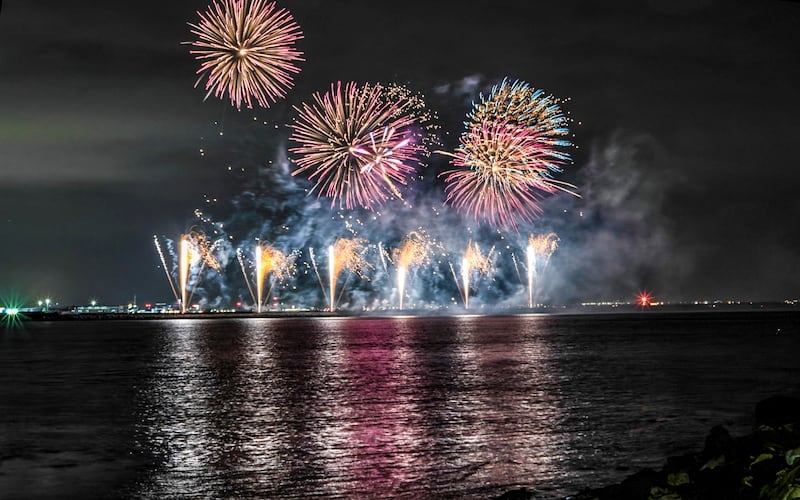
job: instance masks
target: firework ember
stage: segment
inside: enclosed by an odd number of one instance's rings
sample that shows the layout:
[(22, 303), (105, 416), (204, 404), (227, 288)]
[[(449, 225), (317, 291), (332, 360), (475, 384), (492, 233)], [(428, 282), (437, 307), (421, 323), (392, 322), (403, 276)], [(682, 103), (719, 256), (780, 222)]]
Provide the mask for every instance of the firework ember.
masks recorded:
[(296, 41), (302, 38), (302, 33), (288, 11), (276, 8), (275, 2), (263, 0), (217, 0), (203, 13), (198, 12), (201, 21), (197, 24), (190, 23), (191, 33), (199, 37), (191, 43), (193, 49), (189, 51), (201, 63), (196, 87), (207, 75), (206, 98), (212, 93), (222, 99), (226, 93), (233, 105), (240, 109), (243, 103), (252, 109), (254, 100), (263, 108), (283, 97), (293, 85), (293, 74), (300, 72), (294, 62), (303, 61), (302, 53), (295, 48)]

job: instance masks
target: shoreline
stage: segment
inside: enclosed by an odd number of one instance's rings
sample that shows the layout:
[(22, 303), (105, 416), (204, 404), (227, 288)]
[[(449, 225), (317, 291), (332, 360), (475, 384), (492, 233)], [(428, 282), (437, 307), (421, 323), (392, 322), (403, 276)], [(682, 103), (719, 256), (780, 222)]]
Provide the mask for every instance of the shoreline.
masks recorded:
[(439, 317), (468, 316), (510, 316), (525, 315), (548, 316), (603, 316), (607, 315), (620, 316), (661, 316), (727, 313), (785, 313), (800, 312), (800, 305), (792, 303), (764, 303), (726, 304), (670, 304), (642, 307), (630, 304), (622, 305), (574, 306), (504, 309), (486, 309), (466, 310), (457, 308), (392, 310), (354, 311), (345, 310), (333, 312), (318, 310), (291, 310), (269, 311), (258, 313), (244, 310), (234, 311), (173, 313), (139, 311), (133, 312), (73, 312), (68, 310), (50, 311), (20, 311), (18, 319), (22, 321), (132, 320), (242, 319), (334, 318), (360, 318)]
[[(619, 483), (585, 489), (561, 500), (790, 500), (800, 498), (800, 399), (791, 396), (775, 395), (757, 403), (754, 413), (754, 423), (751, 433), (734, 438), (723, 425), (717, 425), (709, 430), (701, 451), (667, 457), (663, 466), (658, 470), (646, 468), (633, 473)], [(504, 492), (495, 500), (533, 500), (540, 497), (540, 491), (521, 488)]]

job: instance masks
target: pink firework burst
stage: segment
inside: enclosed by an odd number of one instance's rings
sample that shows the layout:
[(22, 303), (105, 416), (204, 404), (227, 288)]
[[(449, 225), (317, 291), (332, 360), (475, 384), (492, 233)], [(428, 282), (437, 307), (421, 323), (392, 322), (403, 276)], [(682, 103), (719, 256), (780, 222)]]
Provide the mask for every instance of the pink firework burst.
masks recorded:
[(367, 85), (360, 87), (354, 82), (344, 84), (338, 82), (326, 93), (313, 95), (314, 104), (303, 103), (301, 108), (295, 107), (298, 114), (296, 121), (290, 126), (293, 130), (290, 140), (298, 145), (288, 150), (297, 156), (292, 160), (298, 167), (291, 175), (304, 175), (315, 184), (311, 191), (331, 199), (331, 209), (338, 203), (340, 208), (352, 209), (359, 206), (372, 210), (392, 197), (402, 198), (401, 188), (415, 175), (418, 164), (417, 156), (421, 149), (412, 129), (417, 122), (417, 115), (407, 110), (409, 101), (390, 98), (380, 85)]
[(549, 173), (568, 160), (568, 156), (558, 151), (546, 136), (528, 127), (522, 127), (500, 120), (483, 122), (481, 126), (469, 129), (461, 137), (459, 146), (454, 153), (445, 153), (452, 158), (450, 163), (457, 168), (440, 173), (445, 182), (446, 202), (471, 215), (477, 220), (482, 219), (495, 226), (510, 227), (516, 229), (520, 221), (532, 222), (542, 211), (538, 203), (543, 193), (552, 193), (558, 190), (569, 191), (574, 186), (552, 178)]
[(278, 99), (284, 97), (293, 84), (293, 74), (299, 73), (299, 69), (294, 63), (303, 60), (302, 53), (295, 48), (295, 42), (302, 38), (302, 32), (286, 9), (277, 9), (275, 3), (264, 0), (215, 0), (205, 13), (198, 12), (201, 21), (197, 24), (189, 23), (192, 33), (199, 38), (190, 43), (193, 48), (190, 52), (202, 63), (197, 72), (199, 76), (195, 87), (207, 76), (206, 89), (206, 98), (213, 93), (216, 97), (223, 98), (226, 93), (233, 105), (240, 109), (243, 103), (252, 109), (253, 99), (262, 107), (267, 107)]

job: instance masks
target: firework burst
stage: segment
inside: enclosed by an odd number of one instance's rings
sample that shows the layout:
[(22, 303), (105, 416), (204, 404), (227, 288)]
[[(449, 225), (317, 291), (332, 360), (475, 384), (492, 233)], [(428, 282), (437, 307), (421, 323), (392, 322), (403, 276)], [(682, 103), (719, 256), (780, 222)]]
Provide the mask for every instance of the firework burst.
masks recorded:
[(315, 184), (311, 191), (331, 199), (331, 208), (335, 207), (351, 209), (359, 206), (371, 210), (393, 197), (402, 198), (401, 188), (407, 185), (416, 172), (419, 163), (418, 156), (424, 149), (414, 130), (420, 121), (420, 115), (415, 107), (420, 103), (396, 92), (388, 91), (383, 86), (366, 84), (363, 88), (352, 82), (345, 84), (331, 84), (330, 92), (313, 94), (314, 104), (303, 103), (301, 108), (295, 107), (298, 117), (290, 127), (294, 130), (290, 139), (298, 145), (288, 150), (297, 156), (293, 160), (298, 167), (291, 175), (304, 175)]
[(287, 9), (277, 9), (275, 3), (264, 0), (215, 0), (205, 13), (198, 12), (201, 21), (197, 24), (189, 23), (192, 33), (198, 38), (190, 43), (193, 48), (190, 52), (202, 64), (197, 72), (199, 76), (195, 87), (207, 76), (206, 87), (207, 91), (206, 98), (213, 93), (217, 97), (222, 98), (227, 94), (232, 104), (240, 110), (243, 103), (252, 108), (254, 99), (261, 107), (267, 107), (278, 99), (284, 97), (293, 84), (293, 75), (300, 71), (294, 62), (303, 61), (302, 53), (295, 48), (295, 42), (303, 37), (300, 29)]
[(514, 125), (530, 129), (541, 134), (549, 139), (554, 146), (570, 146), (569, 135), (569, 119), (560, 108), (564, 101), (551, 95), (546, 95), (543, 90), (530, 87), (527, 83), (520, 81), (510, 83), (505, 78), (502, 83), (493, 87), (491, 93), (486, 97), (480, 94), (480, 102), (474, 104), (473, 109), (468, 115), (465, 124), (468, 128), (475, 128), (488, 121), (502, 120)]
[(542, 213), (539, 203), (543, 195), (561, 190), (577, 196), (572, 185), (554, 178), (552, 174), (562, 172), (562, 166), (571, 161), (571, 157), (563, 148), (571, 145), (568, 139), (568, 120), (559, 107), (559, 101), (539, 90), (532, 89), (523, 82), (506, 83), (505, 79), (502, 84), (494, 87), (492, 93), (474, 106), (465, 123), (466, 128), (454, 153), (442, 152), (451, 157), (450, 163), (457, 168), (440, 173), (446, 184), (446, 202), (471, 215), (477, 220), (481, 219), (495, 226), (516, 228), (521, 221), (531, 222)]
[(440, 173), (445, 179), (446, 202), (478, 219), (482, 219), (496, 226), (516, 228), (520, 220), (531, 222), (542, 212), (539, 203), (543, 193), (553, 193), (559, 190), (568, 190), (573, 186), (552, 178), (549, 172), (556, 165), (567, 160), (542, 145), (542, 135), (527, 128), (521, 128), (502, 121), (484, 123), (482, 127), (469, 129), (460, 139), (460, 144), (454, 153), (446, 153), (453, 158), (450, 163), (457, 168)]

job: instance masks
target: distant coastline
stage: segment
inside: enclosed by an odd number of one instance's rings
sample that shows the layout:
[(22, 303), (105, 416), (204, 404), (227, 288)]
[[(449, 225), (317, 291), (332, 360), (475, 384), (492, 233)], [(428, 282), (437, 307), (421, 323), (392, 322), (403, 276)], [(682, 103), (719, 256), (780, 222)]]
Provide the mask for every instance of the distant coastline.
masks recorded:
[(739, 303), (707, 303), (699, 304), (689, 303), (653, 305), (644, 307), (633, 304), (589, 304), (508, 309), (486, 308), (477, 308), (473, 310), (450, 308), (415, 310), (379, 310), (359, 311), (343, 310), (332, 313), (324, 310), (275, 310), (258, 313), (246, 310), (236, 311), (211, 311), (179, 313), (148, 312), (140, 310), (133, 312), (75, 312), (70, 310), (32, 311), (21, 312), (19, 320), (25, 321), (123, 320), (176, 320), (199, 319), (298, 318), (375, 317), (419, 317), (484, 315), (493, 316), (522, 315), (526, 314), (539, 315), (636, 315), (759, 312), (800, 312), (800, 304), (793, 302), (741, 302)]

